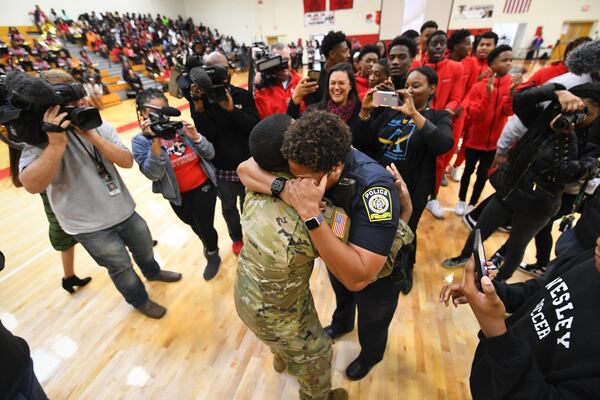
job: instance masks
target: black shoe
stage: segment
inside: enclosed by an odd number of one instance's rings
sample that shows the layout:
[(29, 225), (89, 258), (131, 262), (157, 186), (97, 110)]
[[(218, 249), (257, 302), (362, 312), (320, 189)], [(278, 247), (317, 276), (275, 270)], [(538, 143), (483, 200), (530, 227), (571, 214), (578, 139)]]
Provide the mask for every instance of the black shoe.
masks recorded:
[(140, 312), (147, 316), (151, 318), (158, 319), (162, 318), (165, 314), (167, 310), (162, 306), (156, 303), (149, 299), (141, 307), (137, 308)]
[(221, 259), (218, 253), (218, 249), (212, 254), (207, 253), (209, 252), (205, 252), (205, 256), (207, 260), (207, 264), (204, 271), (203, 275), (204, 279), (208, 281), (215, 277), (218, 272), (221, 261)]
[(331, 325), (324, 327), (325, 332), (331, 339), (335, 339), (340, 337), (352, 331), (352, 329), (344, 331), (339, 330)]
[(497, 252), (490, 258), (489, 262), (491, 262), (497, 270), (499, 270), (504, 260), (504, 256), (502, 255), (498, 252)]
[(158, 276), (154, 278), (148, 278), (149, 281), (173, 282), (175, 282), (181, 280), (183, 274), (176, 272), (164, 270), (161, 270)]
[(153, 240), (152, 243), (153, 243), (153, 247), (155, 247), (158, 243), (158, 241), (157, 240)]
[(539, 267), (537, 263), (533, 264), (522, 264), (517, 268), (523, 272), (533, 276), (538, 277), (543, 275), (545, 271), (545, 267), (544, 266), (540, 266)]
[(405, 271), (405, 279), (402, 281), (398, 283), (401, 292), (405, 295), (409, 294), (413, 286), (413, 279), (412, 268), (410, 268)]
[(63, 289), (70, 293), (74, 293), (75, 291), (74, 287), (76, 286), (78, 287), (82, 287), (86, 285), (90, 282), (92, 278), (91, 277), (87, 277), (82, 279), (79, 278), (75, 275), (74, 275), (67, 278), (65, 277), (62, 278), (62, 285)]
[(359, 380), (363, 378), (367, 375), (374, 365), (368, 364), (361, 361), (357, 358), (352, 362), (349, 365), (346, 370), (346, 375), (349, 379), (354, 381)]

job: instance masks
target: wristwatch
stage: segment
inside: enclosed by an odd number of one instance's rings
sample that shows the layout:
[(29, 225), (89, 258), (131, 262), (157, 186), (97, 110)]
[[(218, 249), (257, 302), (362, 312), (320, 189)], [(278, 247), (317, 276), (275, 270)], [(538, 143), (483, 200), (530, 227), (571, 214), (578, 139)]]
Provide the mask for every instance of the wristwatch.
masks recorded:
[(308, 230), (312, 230), (317, 228), (323, 223), (324, 219), (323, 215), (319, 214), (318, 216), (314, 217), (311, 218), (303, 222)]
[(287, 181), (287, 179), (283, 177), (277, 177), (272, 183), (271, 188), (271, 192), (273, 196), (279, 198), (281, 193), (283, 190)]

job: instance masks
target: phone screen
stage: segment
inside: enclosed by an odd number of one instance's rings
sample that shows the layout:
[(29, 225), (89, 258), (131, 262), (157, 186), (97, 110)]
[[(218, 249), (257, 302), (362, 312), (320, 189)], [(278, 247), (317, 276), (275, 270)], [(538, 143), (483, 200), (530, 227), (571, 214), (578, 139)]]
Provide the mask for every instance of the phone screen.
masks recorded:
[(475, 233), (473, 249), (475, 262), (475, 283), (478, 289), (482, 292), (481, 283), (481, 278), (484, 276), (490, 276), (486, 265), (487, 261), (481, 236), (481, 230), (476, 228)]

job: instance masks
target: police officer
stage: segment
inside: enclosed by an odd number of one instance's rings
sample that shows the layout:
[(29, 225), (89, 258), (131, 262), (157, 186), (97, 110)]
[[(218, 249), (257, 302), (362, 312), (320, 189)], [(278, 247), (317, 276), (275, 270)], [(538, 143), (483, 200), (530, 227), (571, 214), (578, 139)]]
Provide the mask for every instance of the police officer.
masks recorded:
[[(275, 197), (248, 191), (241, 220), (247, 243), (239, 258), (235, 284), (235, 304), (238, 315), (249, 329), (262, 341), (270, 347), (274, 355), (274, 368), (278, 373), (287, 368), (288, 372), (299, 379), (301, 399), (347, 399), (347, 392), (343, 389), (331, 389), (331, 377), (332, 341), (324, 332), (315, 309), (309, 283), (314, 259), (318, 257), (303, 222), (294, 209)], [(271, 171), (287, 171), (287, 163), (280, 151), (283, 134), (292, 119), (288, 115), (276, 114), (260, 122), (250, 135), (250, 146), (252, 154), (262, 168)], [(327, 206), (323, 212), (324, 218), (336, 233), (337, 237), (347, 243), (350, 221), (343, 209)]]
[[(339, 117), (326, 112), (317, 111), (305, 114), (287, 130), (282, 149), (283, 155), (287, 158), (291, 172), (297, 179), (285, 182), (282, 191), (280, 178), (275, 179), (250, 161), (241, 164), (238, 173), (243, 183), (251, 190), (268, 193), (270, 184), (274, 194), (279, 194), (283, 200), (295, 209), (309, 231), (310, 239), (328, 268), (336, 297), (337, 306), (331, 326), (326, 328), (330, 337), (335, 338), (354, 329), (354, 309), (358, 306), (358, 324), (361, 353), (346, 369), (346, 374), (351, 381), (363, 378), (383, 357), (387, 341), (387, 331), (397, 305), (399, 288), (391, 279), (394, 257), (402, 246), (411, 242), (414, 236), (406, 224), (412, 210), (406, 190), (400, 197), (393, 176), (376, 162), (357, 150), (351, 148), (351, 134), (346, 124)], [(318, 204), (325, 195), (344, 207), (352, 220), (348, 245), (338, 240), (331, 229), (327, 229)], [(348, 202), (338, 196), (355, 183)]]

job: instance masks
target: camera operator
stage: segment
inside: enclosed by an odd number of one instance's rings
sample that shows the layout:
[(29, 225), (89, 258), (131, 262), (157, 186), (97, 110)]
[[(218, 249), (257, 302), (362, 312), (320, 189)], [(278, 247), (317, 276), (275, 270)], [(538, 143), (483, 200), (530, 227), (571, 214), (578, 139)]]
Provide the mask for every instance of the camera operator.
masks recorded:
[[(600, 146), (592, 141), (592, 125), (600, 113), (600, 85), (588, 83), (576, 86), (567, 91), (562, 85), (552, 84), (527, 89), (516, 94), (513, 103), (513, 110), (528, 129), (521, 141), (510, 150), (508, 160), (495, 171), (490, 180), (497, 193), (486, 206), (476, 225), (481, 231), (483, 240), (487, 239), (497, 228), (508, 220), (512, 220), (512, 228), (507, 244), (506, 257), (496, 279), (503, 280), (509, 279), (522, 260), (527, 244), (548, 222), (561, 206), (561, 198), (567, 184), (594, 175), (600, 154)], [(472, 253), (473, 230), (459, 256), (444, 260), (445, 267), (456, 267), (465, 263)], [(546, 100), (553, 103), (544, 109)]]
[(218, 250), (218, 236), (213, 224), (217, 192), (215, 170), (210, 160), (214, 157), (214, 147), (207, 139), (198, 133), (194, 127), (187, 123), (175, 123), (168, 121), (162, 110), (179, 111), (168, 106), (168, 101), (162, 92), (156, 89), (147, 89), (136, 98), (136, 105), (141, 132), (132, 139), (132, 148), (135, 159), (144, 175), (153, 181), (153, 192), (162, 194), (169, 201), (176, 215), (196, 233), (204, 245), (204, 252), (207, 262), (203, 275), (205, 280), (210, 280), (217, 274), (221, 261)]
[[(239, 198), (239, 210), (242, 211), (245, 197), (245, 188), (240, 182), (236, 172), (238, 165), (250, 157), (248, 141), (250, 133), (259, 120), (253, 98), (248, 91), (230, 84), (231, 77), (227, 58), (221, 53), (213, 52), (207, 58), (207, 66), (214, 67), (216, 83), (225, 86), (225, 98), (219, 101), (210, 101), (207, 94), (199, 92), (197, 85), (193, 84), (194, 91), (201, 96), (194, 103), (195, 108), (192, 115), (197, 130), (202, 132), (208, 141), (214, 145), (214, 157), (212, 161), (216, 168), (217, 192), (221, 201), (222, 213), (227, 225), (229, 235), (232, 241), (232, 250), (237, 256), (241, 251), (243, 244), (243, 236), (240, 221), (240, 213), (237, 206)], [(206, 92), (213, 90), (205, 88)]]
[(255, 77), (255, 85), (256, 89), (254, 94), (256, 106), (260, 119), (263, 119), (272, 114), (286, 113), (287, 106), (293, 94), (296, 87), (302, 78), (295, 70), (291, 68), (290, 53), (289, 47), (282, 43), (278, 43), (271, 46), (270, 53), (270, 57), (279, 56), (288, 61), (288, 67), (274, 72), (273, 74), (275, 79), (271, 79), (268, 83), (260, 73), (257, 73)]
[[(161, 318), (167, 310), (150, 300), (143, 284), (134, 270), (126, 246), (130, 250), (136, 262), (148, 280), (171, 282), (181, 279), (181, 274), (160, 269), (153, 255), (153, 244), (147, 224), (135, 211), (135, 203), (115, 167), (130, 168), (133, 164), (132, 154), (121, 142), (115, 129), (106, 123), (102, 123), (98, 128), (84, 131), (72, 124), (74, 112), (63, 112), (61, 106), (50, 106), (44, 114), (42, 129), (47, 135), (47, 144), (36, 146), (27, 144), (21, 154), (19, 179), (29, 193), (39, 193), (46, 190), (51, 206), (62, 228), (84, 246), (97, 263), (107, 269), (112, 280), (127, 302), (149, 317)], [(73, 92), (70, 98), (78, 96), (68, 106), (81, 107), (85, 105), (85, 90), (81, 87), (77, 87), (72, 76), (61, 70), (51, 70), (42, 74), (43, 78), (52, 85), (59, 85)]]
[(600, 398), (600, 367), (599, 363), (600, 345), (597, 338), (600, 327), (598, 312), (600, 305), (600, 237), (597, 237), (595, 246), (574, 258), (558, 258), (551, 275), (514, 284), (492, 281), (486, 276), (481, 278), (481, 291), (475, 286), (475, 261), (470, 259), (464, 270), (462, 283), (444, 286), (438, 300), (448, 306), (451, 299), (454, 306), (468, 303), (480, 326), (479, 343), (473, 358), (470, 377), (470, 388), (473, 399), (554, 399), (583, 400)]

